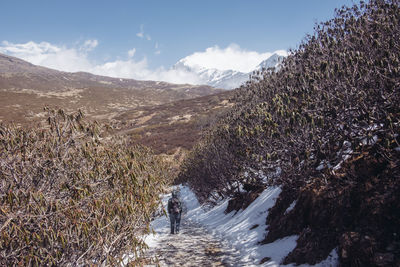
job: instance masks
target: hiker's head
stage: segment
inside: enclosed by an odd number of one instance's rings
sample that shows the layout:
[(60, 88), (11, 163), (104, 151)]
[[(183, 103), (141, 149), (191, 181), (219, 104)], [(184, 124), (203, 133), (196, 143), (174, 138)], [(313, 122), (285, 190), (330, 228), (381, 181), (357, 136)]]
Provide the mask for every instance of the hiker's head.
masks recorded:
[(172, 190), (172, 197), (177, 197), (178, 196), (178, 192), (174, 190), (173, 192)]

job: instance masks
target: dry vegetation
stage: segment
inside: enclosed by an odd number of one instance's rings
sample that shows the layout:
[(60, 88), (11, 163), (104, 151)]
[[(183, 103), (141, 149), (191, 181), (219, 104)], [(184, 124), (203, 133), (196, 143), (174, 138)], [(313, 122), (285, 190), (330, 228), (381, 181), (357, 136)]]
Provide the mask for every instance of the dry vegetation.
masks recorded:
[(222, 93), (186, 100), (181, 100), (161, 105), (138, 108), (119, 113), (114, 119), (115, 133), (130, 136), (132, 142), (141, 144), (152, 148), (157, 153), (172, 155), (176, 153), (178, 149), (184, 151), (189, 151), (201, 136), (201, 132), (216, 120), (217, 116), (222, 116), (232, 105), (229, 99), (233, 96), (232, 91), (227, 91)]
[(179, 85), (164, 82), (142, 81), (106, 77), (94, 75), (87, 73), (67, 73), (36, 66), (19, 59), (0, 54), (0, 122), (27, 126), (42, 120), (47, 116), (42, 107), (46, 106), (56, 109), (60, 108), (67, 112), (82, 110), (87, 118), (112, 125), (113, 129), (112, 134), (120, 136), (129, 135), (131, 143), (141, 144), (150, 147), (158, 154), (162, 153), (174, 158), (182, 158), (186, 151), (190, 150), (201, 134), (201, 130), (214, 120), (216, 115), (224, 111), (232, 105), (229, 101), (233, 93), (207, 86)]
[(197, 86), (185, 84), (172, 84), (164, 82), (142, 81), (105, 77), (82, 72), (72, 73), (58, 71), (34, 65), (16, 58), (0, 54), (0, 122), (13, 122), (21, 124), (28, 124), (39, 119), (44, 106), (50, 106), (54, 108), (61, 108), (68, 112), (73, 112), (79, 109), (83, 110), (86, 116), (93, 119), (105, 121), (109, 120), (120, 113), (131, 109), (164, 104), (183, 99), (189, 99), (216, 93), (223, 91), (209, 86)]
[[(357, 7), (339, 9), (335, 18), (317, 26), (315, 34), (307, 37), (300, 47), (287, 58), (278, 72), (267, 70), (254, 74), (251, 81), (236, 91), (236, 106), (210, 130), (185, 161), (180, 176), (180, 181), (187, 181), (203, 201), (231, 197), (244, 201), (242, 196), (269, 184), (282, 185), (283, 192), (268, 217), (269, 230), (264, 242), (270, 242), (285, 236), (295, 234), (300, 236), (296, 247), (283, 262), (315, 263), (326, 257), (332, 249), (337, 248), (341, 263), (345, 266), (400, 266), (400, 208), (399, 204), (400, 170), (400, 58), (400, 3), (396, 0), (372, 0)], [(298, 203), (290, 213), (284, 212), (295, 199)], [(241, 185), (250, 192), (240, 191)]]
[(159, 205), (158, 197), (164, 185), (169, 179), (167, 166), (146, 148), (138, 146), (131, 147), (121, 138), (108, 138), (102, 126), (96, 123), (87, 123), (82, 118), (82, 113), (69, 115), (60, 110), (56, 112), (48, 110), (47, 126), (25, 129), (12, 126), (0, 125), (0, 265), (5, 266), (17, 265), (26, 266), (50, 265), (55, 266), (70, 264), (75, 265), (116, 265), (125, 253), (137, 256), (146, 246), (139, 237), (149, 231), (148, 225), (152, 215)]

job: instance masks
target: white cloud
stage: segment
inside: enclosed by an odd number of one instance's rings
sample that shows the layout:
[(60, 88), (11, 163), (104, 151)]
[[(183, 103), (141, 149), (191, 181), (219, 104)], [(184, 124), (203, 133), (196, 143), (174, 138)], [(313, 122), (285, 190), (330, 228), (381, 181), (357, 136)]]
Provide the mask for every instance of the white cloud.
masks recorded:
[(144, 36), (144, 26), (142, 23), (140, 26), (140, 32), (139, 32), (135, 35), (139, 37), (139, 38), (143, 38)]
[(107, 62), (99, 64), (88, 59), (88, 53), (98, 45), (98, 40), (87, 40), (82, 44), (75, 47), (57, 46), (46, 42), (36, 43), (31, 41), (24, 44), (15, 44), (10, 42), (4, 41), (0, 44), (0, 53), (6, 54), (20, 58), (33, 64), (47, 67), (63, 71), (73, 72), (82, 71), (89, 72), (95, 74), (123, 78), (129, 78), (143, 80), (154, 80), (165, 81), (173, 83), (186, 83), (197, 84), (201, 82), (197, 75), (184, 70), (180, 70), (166, 69), (162, 67), (153, 70), (149, 69), (147, 59), (135, 60), (133, 58), (136, 52), (135, 47), (127, 52), (128, 58), (125, 60), (108, 60)]
[(31, 41), (24, 44), (14, 44), (7, 41), (3, 41), (1, 47), (0, 46), (0, 51), (6, 52), (7, 51), (13, 53), (32, 54), (32, 55), (45, 52), (46, 53), (55, 53), (60, 51), (60, 48), (51, 44), (47, 42), (35, 43)]
[[(45, 42), (36, 43), (32, 41), (22, 44), (15, 44), (10, 42), (4, 41), (0, 44), (0, 53), (6, 54), (17, 57), (37, 65), (43, 66), (59, 70), (71, 72), (83, 71), (106, 76), (144, 80), (155, 80), (176, 83), (205, 84), (199, 75), (184, 68), (173, 68), (165, 69), (163, 66), (156, 69), (150, 69), (146, 58), (139, 60), (134, 58), (136, 51), (135, 47), (127, 51), (127, 58), (115, 60), (108, 59), (101, 63), (97, 63), (89, 59), (88, 54), (92, 52), (100, 43), (96, 40), (87, 40), (72, 47), (60, 46)], [(186, 63), (190, 65), (223, 70), (226, 69), (232, 69), (247, 72), (251, 71), (263, 60), (268, 57), (273, 53), (259, 53), (242, 49), (238, 46), (233, 44), (224, 49), (222, 49), (217, 46), (211, 47), (202, 52), (196, 52), (182, 59)], [(155, 43), (155, 55), (161, 54), (158, 43)], [(276, 51), (280, 54), (287, 53), (284, 51)]]
[(155, 48), (154, 46), (155, 50), (154, 54), (157, 55), (161, 54), (161, 50), (159, 49), (159, 45), (157, 41), (155, 44)]
[(204, 83), (200, 77), (196, 74), (192, 72), (186, 71), (188, 70), (172, 69), (165, 69), (161, 67), (150, 73), (149, 74), (147, 79), (150, 80), (155, 80), (164, 81), (172, 83), (182, 84), (186, 83), (191, 84), (204, 84)]
[(75, 48), (68, 48), (64, 46), (57, 46), (46, 42), (36, 43), (31, 41), (24, 44), (16, 44), (5, 41), (2, 42), (0, 48), (0, 53), (3, 53), (23, 59), (34, 64), (65, 71), (72, 71), (85, 70), (90, 68), (91, 64), (87, 58), (87, 48), (93, 47), (98, 42), (89, 40), (89, 43), (84, 42), (83, 46)]
[(83, 45), (82, 49), (86, 51), (90, 51), (97, 47), (98, 45), (98, 41), (94, 39), (95, 40), (86, 40)]
[(135, 55), (136, 51), (136, 49), (134, 48), (128, 51), (128, 57), (131, 58)]
[(201, 84), (202, 82), (200, 78), (195, 74), (191, 72), (185, 70), (173, 69), (166, 69), (163, 67), (158, 68), (154, 70), (149, 69), (147, 59), (145, 58), (139, 61), (134, 61), (133, 59), (125, 60), (118, 60), (94, 66), (88, 71), (95, 74), (109, 76), (113, 77), (128, 78), (142, 80), (146, 80), (163, 81), (173, 83), (181, 84), (185, 83), (194, 84)]
[(144, 30), (144, 26), (142, 23), (140, 26), (140, 30), (137, 34), (136, 32), (136, 36), (137, 36), (142, 39), (144, 39), (144, 38), (148, 41), (152, 40), (151, 39), (151, 36), (149, 34), (145, 34)]
[(88, 71), (95, 74), (108, 76), (115, 77), (125, 78), (144, 79), (149, 75), (149, 71), (147, 65), (147, 61), (145, 58), (140, 61), (134, 61), (133, 59), (123, 60), (119, 60), (103, 63), (105, 64), (93, 65)]
[[(239, 71), (246, 73), (253, 71), (259, 63), (271, 56), (274, 53), (268, 52), (264, 53), (260, 53), (253, 51), (249, 51), (241, 48), (236, 44), (232, 44), (227, 47), (223, 49), (218, 46), (209, 47), (204, 51), (200, 52), (196, 52), (182, 59), (186, 65), (195, 68), (217, 69), (220, 70), (230, 70), (228, 69)], [(276, 52), (282, 52), (281, 50)]]

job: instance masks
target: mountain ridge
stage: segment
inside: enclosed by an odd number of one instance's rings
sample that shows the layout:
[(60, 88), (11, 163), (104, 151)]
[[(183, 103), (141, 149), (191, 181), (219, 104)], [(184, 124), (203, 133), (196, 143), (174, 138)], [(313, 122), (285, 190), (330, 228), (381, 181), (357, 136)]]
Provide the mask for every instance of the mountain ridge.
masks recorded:
[(155, 153), (180, 156), (192, 147), (200, 136), (201, 129), (209, 124), (209, 121), (232, 105), (230, 101), (233, 92), (206, 86), (201, 86), (185, 84), (174, 84), (157, 81), (141, 81), (95, 75), (86, 72), (68, 73), (34, 65), (23, 60), (9, 56), (0, 54), (0, 123), (7, 124), (11, 122), (21, 125), (30, 125), (34, 122), (41, 122), (49, 115), (42, 109), (47, 106), (53, 109), (61, 109), (70, 114), (80, 110), (91, 120), (108, 123), (113, 129), (112, 134), (128, 136), (132, 142), (142, 144), (152, 148)]
[[(68, 81), (68, 80), (77, 82), (77, 85), (82, 85), (82, 81), (88, 80), (92, 82), (99, 82), (103, 81), (102, 85), (107, 85), (107, 82), (111, 82), (113, 86), (121, 87), (132, 86), (130, 87), (139, 86), (154, 86), (158, 85), (165, 86), (183, 86), (196, 87), (203, 86), (203, 89), (213, 89), (208, 86), (200, 85), (177, 84), (161, 81), (139, 80), (122, 78), (118, 78), (94, 74), (87, 72), (79, 71), (81, 72), (69, 72), (61, 71), (33, 64), (21, 59), (0, 53), (0, 75), (1, 81), (10, 77), (10, 76), (29, 73), (32, 74), (42, 74), (59, 76), (63, 75), (64, 80)], [(4, 84), (0, 88), (4, 89)]]
[(235, 70), (230, 69), (224, 70), (213, 68), (208, 68), (197, 65), (190, 64), (185, 57), (179, 61), (171, 68), (177, 70), (181, 70), (192, 73), (196, 74), (200, 78), (201, 82), (210, 86), (230, 90), (239, 87), (244, 83), (249, 80), (250, 75), (255, 71), (260, 71), (263, 69), (274, 68), (278, 68), (286, 56), (281, 52), (275, 52), (269, 57), (258, 64), (255, 69), (249, 72), (243, 72)]
[(164, 104), (179, 100), (195, 98), (218, 93), (224, 90), (205, 85), (175, 84), (158, 81), (142, 81), (131, 79), (126, 79), (95, 75), (87, 72), (65, 72), (35, 65), (18, 58), (6, 55), (0, 53), (0, 121), (13, 121), (19, 123), (29, 122), (43, 115), (43, 106), (63, 107), (69, 112), (81, 109), (90, 117), (96, 119), (111, 118), (119, 112), (134, 108)]

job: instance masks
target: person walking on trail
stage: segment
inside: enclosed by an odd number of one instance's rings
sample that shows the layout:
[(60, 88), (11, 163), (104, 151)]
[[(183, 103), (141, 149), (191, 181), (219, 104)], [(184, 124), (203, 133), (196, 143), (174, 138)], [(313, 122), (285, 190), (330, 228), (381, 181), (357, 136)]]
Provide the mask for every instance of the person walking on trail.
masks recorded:
[(175, 234), (179, 233), (180, 222), (181, 218), (182, 208), (182, 204), (178, 196), (178, 192), (177, 191), (173, 191), (172, 193), (172, 197), (169, 199), (168, 204), (168, 212), (170, 217), (171, 229), (171, 234)]

